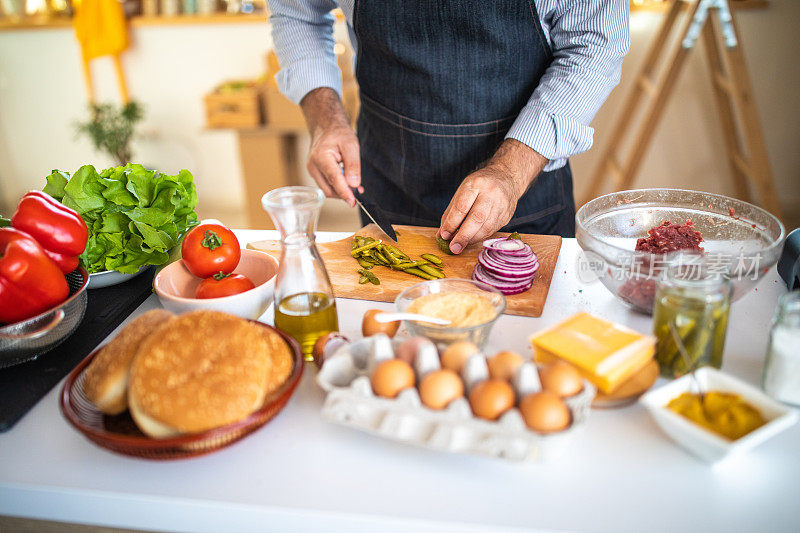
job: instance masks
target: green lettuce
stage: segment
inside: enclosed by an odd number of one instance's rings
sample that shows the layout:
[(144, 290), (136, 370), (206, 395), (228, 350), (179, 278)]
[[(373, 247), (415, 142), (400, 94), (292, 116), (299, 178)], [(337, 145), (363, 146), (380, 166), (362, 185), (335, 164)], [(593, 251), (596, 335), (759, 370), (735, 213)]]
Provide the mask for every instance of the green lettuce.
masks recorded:
[(169, 261), (169, 253), (189, 229), (198, 223), (195, 208), (199, 200), (191, 172), (182, 169), (177, 175), (169, 175), (147, 169), (139, 164), (129, 164), (124, 166), (108, 168), (99, 173), (90, 165), (83, 166), (71, 175), (55, 169), (48, 177), (43, 191), (80, 213), (89, 228), (89, 239), (81, 260), (91, 274), (112, 269), (124, 273), (133, 273), (148, 264), (161, 265)]

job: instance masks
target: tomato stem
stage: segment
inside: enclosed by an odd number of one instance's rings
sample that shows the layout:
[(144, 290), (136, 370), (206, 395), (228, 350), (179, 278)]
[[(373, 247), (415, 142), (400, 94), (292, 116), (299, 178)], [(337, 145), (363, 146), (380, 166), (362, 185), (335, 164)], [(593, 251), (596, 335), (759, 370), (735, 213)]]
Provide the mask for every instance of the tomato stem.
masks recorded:
[(225, 274), (225, 273), (221, 271), (212, 276), (215, 280), (220, 281), (225, 278), (230, 276), (232, 274)]
[(205, 230), (203, 241), (201, 243), (202, 246), (208, 248), (209, 250), (213, 250), (223, 245), (222, 241), (218, 234), (211, 230)]

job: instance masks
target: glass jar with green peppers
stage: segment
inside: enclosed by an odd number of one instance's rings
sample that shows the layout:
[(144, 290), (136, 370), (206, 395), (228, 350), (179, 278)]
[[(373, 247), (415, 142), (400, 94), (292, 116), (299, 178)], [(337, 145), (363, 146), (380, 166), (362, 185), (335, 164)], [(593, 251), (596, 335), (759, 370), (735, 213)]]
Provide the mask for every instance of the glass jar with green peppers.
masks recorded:
[(684, 263), (678, 262), (667, 267), (657, 289), (653, 314), (654, 334), (656, 338), (656, 356), (662, 376), (670, 378), (681, 376), (701, 366), (721, 367), (731, 299), (732, 287), (728, 276), (714, 270), (701, 262)]

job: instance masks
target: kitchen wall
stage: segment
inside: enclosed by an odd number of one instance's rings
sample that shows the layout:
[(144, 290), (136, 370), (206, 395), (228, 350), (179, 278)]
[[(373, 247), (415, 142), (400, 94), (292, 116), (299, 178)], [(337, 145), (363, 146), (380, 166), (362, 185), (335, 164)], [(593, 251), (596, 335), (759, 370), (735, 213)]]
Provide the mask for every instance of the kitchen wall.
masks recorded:
[[(256, 76), (262, 72), (263, 55), (270, 45), (266, 24), (145, 26), (132, 29), (133, 47), (124, 57), (131, 93), (146, 105), (146, 119), (136, 146), (136, 159), (169, 172), (188, 167), (196, 177), (201, 198), (200, 214), (236, 220), (243, 194), (235, 137), (232, 132), (204, 130), (202, 95), (223, 79)], [(75, 139), (73, 122), (86, 116), (84, 90), (77, 47), (71, 29), (46, 29), (33, 31), (0, 32), (0, 201), (12, 202), (28, 189), (39, 186), (51, 168), (74, 169), (87, 161), (103, 167), (111, 162), (95, 152), (86, 139)], [(800, 214), (800, 70), (798, 66), (796, 22), (800, 19), (800, 3), (793, 0), (773, 0), (766, 10), (741, 11), (738, 18), (779, 195), (787, 215)], [(688, 61), (634, 186), (668, 186), (687, 187), (731, 194), (732, 189), (702, 48), (698, 48)], [(573, 158), (577, 197), (581, 196), (618, 114), (652, 36), (662, 18), (661, 14), (637, 12), (631, 18), (632, 48), (624, 66), (623, 81), (594, 121), (596, 145), (592, 151)], [(110, 62), (104, 59), (94, 61), (93, 71), (99, 100), (117, 99), (115, 80)], [(322, 227), (352, 226), (357, 218), (332, 201)]]
[[(203, 95), (225, 79), (257, 76), (264, 70), (264, 55), (270, 44), (267, 25), (263, 23), (237, 23), (228, 25), (205, 25), (145, 26), (132, 29), (133, 46), (123, 57), (131, 95), (145, 105), (146, 119), (141, 127), (142, 137), (135, 142), (135, 159), (170, 173), (186, 167), (194, 173), (201, 198), (201, 209), (211, 213), (236, 210), (242, 199), (241, 172), (234, 132), (204, 130)], [(74, 170), (87, 162), (103, 167), (113, 162), (95, 151), (87, 139), (76, 139), (74, 123), (87, 117), (85, 92), (77, 43), (70, 28), (26, 31), (0, 32), (0, 189), (7, 200), (14, 200), (29, 188), (40, 186), (43, 178), (53, 168)], [(98, 101), (119, 100), (113, 66), (107, 57), (91, 62)]]
[[(796, 54), (800, 46), (796, 25), (800, 19), (800, 2), (793, 0), (772, 0), (767, 9), (737, 11), (737, 20), (765, 136), (777, 190), (787, 221), (795, 227), (800, 225), (800, 102), (800, 65)], [(698, 189), (725, 194), (733, 194), (733, 187), (722, 140), (703, 45), (699, 44), (687, 61), (639, 172), (634, 187), (666, 186)], [(615, 120), (633, 87), (634, 79), (663, 16), (657, 13), (636, 12), (631, 15), (631, 50), (623, 66), (623, 80), (594, 119), (595, 136), (592, 150), (571, 159), (576, 181), (576, 197), (580, 198), (598, 163), (601, 150), (607, 144)]]

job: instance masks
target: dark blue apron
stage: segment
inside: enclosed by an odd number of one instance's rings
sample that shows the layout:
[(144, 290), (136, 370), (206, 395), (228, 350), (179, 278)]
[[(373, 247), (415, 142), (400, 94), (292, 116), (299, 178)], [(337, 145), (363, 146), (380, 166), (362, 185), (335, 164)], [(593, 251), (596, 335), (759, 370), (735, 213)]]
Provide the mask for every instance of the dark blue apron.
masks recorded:
[[(356, 76), (360, 87), (361, 109), (357, 126), (362, 162), (362, 181), (366, 193), (381, 206), (392, 223), (438, 227), (446, 207), (464, 178), (482, 165), (493, 155), (517, 116), (530, 97), (553, 58), (533, 1), (511, 0), (452, 0), (430, 1), (392, 0), (384, 1), (356, 0), (353, 20), (358, 43)], [(574, 206), (571, 171), (569, 165), (541, 175), (519, 201), (515, 213), (505, 230), (574, 236)]]

